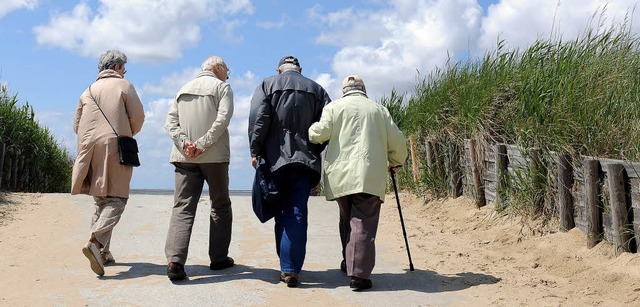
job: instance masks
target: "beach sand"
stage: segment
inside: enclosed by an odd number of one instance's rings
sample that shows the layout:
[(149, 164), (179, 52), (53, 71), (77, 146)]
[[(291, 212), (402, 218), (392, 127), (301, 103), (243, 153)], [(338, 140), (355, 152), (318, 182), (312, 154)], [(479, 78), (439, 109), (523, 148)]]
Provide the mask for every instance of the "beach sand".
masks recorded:
[(377, 264), (372, 276), (374, 287), (371, 291), (359, 293), (350, 291), (347, 277), (337, 269), (340, 261), (339, 239), (337, 233), (337, 206), (318, 196), (310, 200), (309, 243), (301, 287), (292, 290), (277, 281), (278, 265), (273, 246), (272, 223), (260, 224), (250, 210), (250, 196), (234, 196), (234, 234), (230, 254), (239, 265), (228, 270), (213, 273), (209, 271), (206, 250), (208, 223), (206, 202), (201, 202), (186, 269), (190, 279), (183, 283), (170, 283), (165, 275), (164, 243), (172, 199), (172, 195), (132, 195), (123, 217), (114, 234), (112, 250), (116, 258), (116, 266), (106, 268), (107, 274), (99, 279), (92, 273), (80, 250), (87, 239), (91, 211), (91, 197), (62, 194), (8, 193), (0, 197), (0, 306), (80, 306), (131, 305), (135, 306), (214, 305), (240, 305), (389, 306), (585, 306), (640, 306), (640, 256), (626, 253), (616, 257), (610, 244), (603, 242), (591, 249), (586, 248), (586, 235), (577, 229), (559, 233), (557, 225), (542, 225), (513, 217), (496, 215), (491, 205), (478, 209), (466, 198), (426, 201), (409, 194), (400, 195), (406, 229), (415, 272), (408, 272), (409, 264), (395, 197), (387, 196), (382, 212), (377, 241)]

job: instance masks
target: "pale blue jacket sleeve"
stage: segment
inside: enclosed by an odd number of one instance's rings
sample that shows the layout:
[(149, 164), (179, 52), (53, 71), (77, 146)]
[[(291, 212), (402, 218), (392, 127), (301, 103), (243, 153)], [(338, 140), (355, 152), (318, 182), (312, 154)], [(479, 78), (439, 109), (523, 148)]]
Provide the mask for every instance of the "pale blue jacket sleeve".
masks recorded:
[(386, 125), (387, 137), (388, 160), (390, 166), (399, 166), (403, 165), (406, 159), (408, 154), (406, 140), (403, 134), (399, 129), (393, 120), (387, 108), (383, 108)]

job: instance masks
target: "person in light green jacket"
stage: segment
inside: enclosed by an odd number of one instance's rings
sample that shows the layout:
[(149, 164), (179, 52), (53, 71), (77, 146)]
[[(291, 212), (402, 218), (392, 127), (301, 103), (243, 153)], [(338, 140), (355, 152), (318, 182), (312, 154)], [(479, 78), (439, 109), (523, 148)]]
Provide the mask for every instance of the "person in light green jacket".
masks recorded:
[(336, 200), (340, 209), (340, 218), (339, 227), (343, 250), (343, 260), (340, 268), (351, 277), (350, 287), (355, 291), (372, 288), (372, 283), (369, 278), (375, 264), (375, 241), (381, 206), (384, 201), (387, 182), (387, 173), (389, 169), (401, 166), (407, 158), (406, 139), (394, 122), (388, 110), (367, 97), (364, 82), (357, 74), (345, 77), (342, 86), (343, 97), (324, 107), (320, 121), (313, 124), (309, 129), (309, 138), (312, 143), (320, 144), (328, 141), (323, 170), (324, 190), (327, 200)]

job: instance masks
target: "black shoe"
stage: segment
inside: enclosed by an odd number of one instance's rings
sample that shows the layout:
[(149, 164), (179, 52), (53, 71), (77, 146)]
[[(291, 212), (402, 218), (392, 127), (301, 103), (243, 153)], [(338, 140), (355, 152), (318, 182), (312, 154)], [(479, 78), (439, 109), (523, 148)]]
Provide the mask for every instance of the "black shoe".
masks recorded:
[(212, 262), (210, 265), (210, 269), (213, 270), (219, 270), (231, 267), (234, 265), (234, 261), (233, 258), (229, 257), (228, 256), (225, 260), (216, 262)]
[(340, 270), (344, 272), (347, 272), (346, 263), (346, 261), (344, 260), (342, 260), (340, 266)]
[(184, 280), (187, 276), (186, 272), (184, 270), (184, 266), (181, 264), (176, 262), (172, 262), (168, 264), (167, 269), (167, 275), (170, 280), (175, 281), (180, 280)]
[(350, 286), (353, 290), (354, 291), (359, 291), (372, 288), (372, 282), (370, 279), (366, 279), (353, 276), (351, 279)]

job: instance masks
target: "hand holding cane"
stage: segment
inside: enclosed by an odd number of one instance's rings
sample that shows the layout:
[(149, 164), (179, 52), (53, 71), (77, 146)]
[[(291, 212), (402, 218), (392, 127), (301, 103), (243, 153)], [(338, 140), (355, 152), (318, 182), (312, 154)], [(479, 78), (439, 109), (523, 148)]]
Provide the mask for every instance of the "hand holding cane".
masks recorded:
[(395, 197), (397, 201), (397, 205), (399, 213), (400, 220), (401, 222), (404, 239), (406, 246), (409, 261), (410, 267), (410, 271), (414, 271), (414, 266), (411, 257), (408, 241), (402, 214), (398, 192), (395, 179), (395, 167), (390, 167), (389, 170), (391, 177), (395, 194)]

